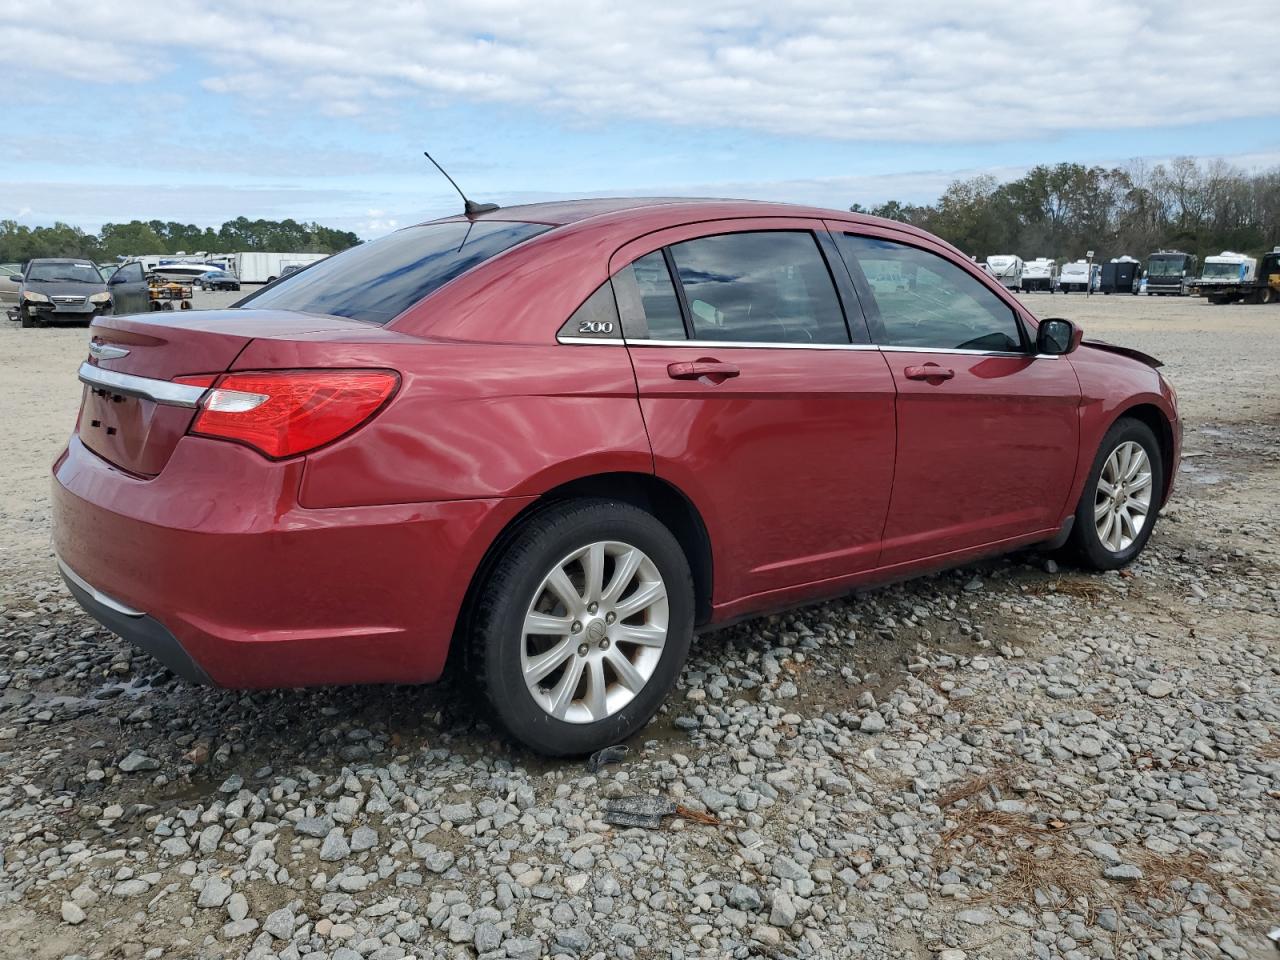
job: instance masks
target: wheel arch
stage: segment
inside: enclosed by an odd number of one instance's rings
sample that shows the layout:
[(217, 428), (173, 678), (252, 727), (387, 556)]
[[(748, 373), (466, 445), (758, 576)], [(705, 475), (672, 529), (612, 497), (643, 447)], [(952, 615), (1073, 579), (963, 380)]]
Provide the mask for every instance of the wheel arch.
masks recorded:
[[(710, 620), (713, 579), (713, 556), (710, 538), (700, 513), (685, 493), (672, 484), (651, 474), (628, 472), (610, 472), (583, 476), (556, 486), (544, 492), (507, 523), (490, 544), (473, 574), (467, 590), (458, 623), (461, 628), (469, 629), (470, 613), (476, 592), (487, 578), (496, 560), (532, 517), (557, 504), (576, 499), (594, 497), (618, 499), (650, 513), (672, 532), (689, 562), (695, 593), (695, 623), (700, 625)], [(466, 645), (456, 641), (451, 646), (456, 649)]]
[(1162, 463), (1163, 482), (1161, 507), (1167, 501), (1170, 494), (1177, 465), (1174, 461), (1176, 448), (1173, 426), (1165, 411), (1155, 404), (1143, 402), (1126, 408), (1118, 412), (1108, 429), (1121, 419), (1126, 418), (1135, 419), (1149, 427), (1155, 436), (1159, 445)]

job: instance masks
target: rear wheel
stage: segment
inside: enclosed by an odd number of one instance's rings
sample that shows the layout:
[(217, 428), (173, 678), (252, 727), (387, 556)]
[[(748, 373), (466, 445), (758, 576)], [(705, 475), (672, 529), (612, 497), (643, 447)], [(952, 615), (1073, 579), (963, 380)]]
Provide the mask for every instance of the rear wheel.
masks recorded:
[(676, 680), (691, 641), (694, 610), (692, 579), (687, 560), (671, 532), (650, 514), (622, 502), (592, 499), (556, 505), (534, 516), (506, 547), (477, 594), (472, 623), (471, 666), (498, 717), (511, 735), (540, 753), (561, 756), (585, 754), (628, 738), (642, 728), (656, 712)]
[(1111, 427), (1101, 444), (1077, 508), (1071, 539), (1076, 552), (1087, 565), (1100, 570), (1116, 569), (1128, 564), (1142, 551), (1150, 537), (1163, 496), (1163, 465), (1159, 447), (1151, 428), (1136, 419), (1122, 418)]

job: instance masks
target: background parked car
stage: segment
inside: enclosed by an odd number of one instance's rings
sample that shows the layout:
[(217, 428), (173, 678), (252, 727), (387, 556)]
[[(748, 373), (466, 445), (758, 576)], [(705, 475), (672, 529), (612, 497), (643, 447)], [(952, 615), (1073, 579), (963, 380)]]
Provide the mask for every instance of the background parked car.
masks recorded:
[(20, 265), (16, 264), (0, 264), (0, 303), (5, 309), (17, 306), (19, 299), (19, 291), (22, 273)]
[(95, 316), (112, 313), (112, 298), (96, 265), (89, 261), (69, 258), (38, 258), (29, 261), (23, 275), (19, 292), (19, 317), (23, 327), (35, 327), (57, 322), (78, 322), (88, 324)]
[(212, 270), (204, 273), (195, 278), (193, 285), (202, 290), (224, 290), (239, 291), (241, 287), (238, 278), (226, 271)]

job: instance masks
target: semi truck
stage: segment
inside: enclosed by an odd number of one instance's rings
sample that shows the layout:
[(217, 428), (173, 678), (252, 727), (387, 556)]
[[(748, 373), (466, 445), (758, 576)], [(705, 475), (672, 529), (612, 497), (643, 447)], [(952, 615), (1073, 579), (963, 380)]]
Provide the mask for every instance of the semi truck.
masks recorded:
[(1206, 257), (1202, 274), (1195, 286), (1196, 293), (1205, 297), (1211, 304), (1224, 304), (1236, 302), (1255, 303), (1280, 302), (1280, 246), (1262, 256), (1261, 262), (1252, 257), (1227, 251), (1215, 256)]
[(1022, 289), (1024, 262), (1017, 255), (994, 255), (988, 257), (986, 262), (993, 276), (1000, 284), (1008, 289), (1017, 291)]
[(290, 253), (253, 251), (234, 254), (233, 271), (242, 283), (272, 283), (282, 275), (286, 267), (304, 267), (325, 258), (328, 254), (306, 253)]
[(1024, 265), (1022, 277), (1022, 287), (1024, 291), (1034, 291), (1043, 290), (1052, 293), (1056, 288), (1058, 276), (1058, 268), (1056, 263), (1053, 259), (1041, 257), (1028, 261)]
[(1177, 251), (1159, 251), (1149, 255), (1146, 269), (1147, 293), (1154, 295), (1189, 295), (1195, 280), (1199, 260), (1195, 255)]

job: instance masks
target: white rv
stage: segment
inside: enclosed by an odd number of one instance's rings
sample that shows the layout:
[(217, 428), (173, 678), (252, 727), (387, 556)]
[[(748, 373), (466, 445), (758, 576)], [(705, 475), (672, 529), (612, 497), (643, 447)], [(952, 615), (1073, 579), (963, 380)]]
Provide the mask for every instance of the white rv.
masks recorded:
[(325, 258), (328, 254), (263, 252), (256, 251), (236, 253), (234, 271), (241, 283), (269, 283), (279, 278), (287, 267), (303, 267)]
[(1022, 287), (1023, 291), (1044, 290), (1052, 293), (1055, 289), (1058, 277), (1058, 268), (1055, 260), (1048, 258), (1037, 258), (1024, 264), (1022, 278)]
[(1011, 290), (1021, 290), (1024, 272), (1024, 261), (1015, 255), (995, 255), (987, 258), (987, 263), (994, 278), (1005, 287)]
[(1087, 292), (1098, 289), (1098, 281), (1101, 267), (1097, 264), (1091, 264), (1086, 260), (1080, 260), (1062, 265), (1059, 276), (1059, 287), (1064, 293), (1077, 292)]

